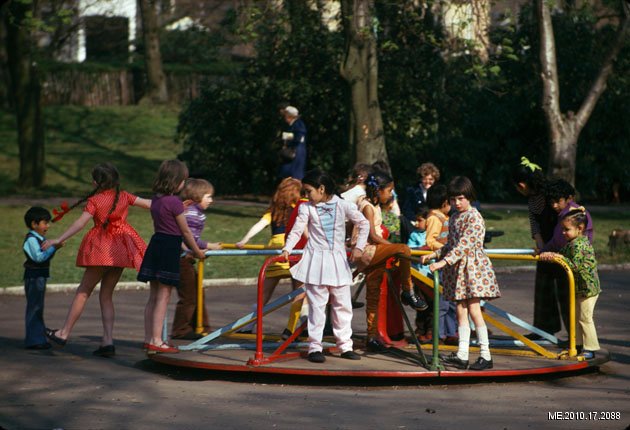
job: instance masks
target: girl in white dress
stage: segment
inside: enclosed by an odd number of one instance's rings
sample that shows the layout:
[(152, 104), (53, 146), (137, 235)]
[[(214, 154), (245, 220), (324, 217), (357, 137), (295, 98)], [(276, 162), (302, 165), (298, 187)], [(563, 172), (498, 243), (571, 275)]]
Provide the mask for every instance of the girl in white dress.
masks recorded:
[(358, 236), (355, 247), (351, 250), (350, 261), (359, 260), (365, 247), (370, 227), (366, 218), (360, 213), (355, 204), (343, 200), (334, 194), (335, 186), (334, 181), (324, 172), (316, 170), (307, 173), (302, 182), (309, 201), (299, 206), (299, 212), (293, 228), (287, 238), (282, 255), (286, 260), (307, 227), (309, 238), (300, 261), (290, 269), (293, 279), (304, 283), (309, 305), (308, 329), (309, 337), (309, 361), (319, 363), (325, 362), (322, 344), (323, 331), (326, 317), (325, 309), (330, 297), (333, 332), (342, 358), (354, 360), (359, 360), (360, 356), (353, 351), (352, 334), (352, 310), (350, 286), (353, 280), (345, 247), (346, 219), (358, 227)]

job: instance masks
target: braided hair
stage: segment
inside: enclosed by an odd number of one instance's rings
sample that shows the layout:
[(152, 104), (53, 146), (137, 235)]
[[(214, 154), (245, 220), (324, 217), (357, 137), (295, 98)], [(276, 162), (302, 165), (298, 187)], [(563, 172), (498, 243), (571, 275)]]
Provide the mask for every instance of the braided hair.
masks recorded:
[(378, 191), (386, 187), (393, 182), (393, 178), (386, 173), (382, 171), (374, 171), (373, 173), (369, 174), (365, 182), (366, 188), (366, 194), (368, 201), (375, 205), (378, 204)]
[(109, 224), (109, 217), (113, 212), (118, 202), (120, 193), (119, 174), (115, 166), (108, 162), (97, 164), (92, 170), (91, 174), (95, 184), (95, 188), (87, 195), (76, 202), (67, 209), (69, 211), (80, 205), (96, 194), (105, 190), (112, 189), (116, 189), (116, 194), (112, 205), (103, 224), (103, 228), (106, 229)]
[(575, 227), (581, 226), (586, 227), (588, 221), (586, 213), (586, 209), (582, 206), (572, 209), (562, 217), (562, 220), (569, 220)]

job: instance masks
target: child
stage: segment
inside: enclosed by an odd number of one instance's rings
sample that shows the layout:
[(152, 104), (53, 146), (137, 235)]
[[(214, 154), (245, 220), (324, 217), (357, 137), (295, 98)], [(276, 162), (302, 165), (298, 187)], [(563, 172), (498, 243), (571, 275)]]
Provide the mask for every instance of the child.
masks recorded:
[[(449, 202), (447, 186), (440, 184), (431, 187), (427, 193), (427, 203), (430, 210), (427, 222), (427, 246), (431, 251), (435, 251), (443, 247), (448, 242), (449, 220), (449, 214), (451, 210), (451, 206)], [(439, 315), (439, 337), (442, 342), (446, 344), (458, 344), (458, 328), (456, 310), (456, 306), (454, 302), (446, 299), (443, 295), (440, 296)]]
[(365, 198), (365, 181), (372, 169), (370, 165), (362, 163), (357, 163), (354, 167), (348, 183), (345, 192), (341, 193), (341, 198), (352, 203), (358, 204), (359, 200)]
[(540, 254), (540, 259), (544, 261), (551, 261), (560, 254), (565, 257), (575, 276), (576, 288), (576, 312), (578, 316), (578, 323), (576, 327), (576, 341), (578, 345), (578, 349), (582, 349), (581, 356), (588, 360), (594, 358), (594, 352), (600, 349), (593, 317), (594, 308), (601, 290), (597, 270), (597, 264), (593, 247), (589, 241), (584, 235), (587, 223), (587, 213), (583, 206), (572, 209), (561, 218), (562, 233), (567, 242), (565, 246), (561, 248), (559, 254), (552, 252), (544, 252)]
[(422, 257), (422, 262), (425, 263), (434, 258), (439, 258), (438, 262), (433, 263), (428, 267), (432, 271), (444, 269), (442, 277), (445, 299), (457, 302), (457, 314), (459, 326), (459, 344), (457, 353), (453, 353), (444, 359), (445, 364), (461, 369), (467, 369), (469, 362), (469, 343), (471, 330), (469, 324), (469, 314), (475, 325), (480, 348), (480, 357), (470, 366), (470, 370), (484, 370), (493, 368), (493, 364), (489, 348), (489, 335), (482, 315), (480, 303), (481, 299), (488, 300), (500, 297), (499, 288), (491, 262), (483, 250), (483, 243), (485, 232), (484, 219), (470, 203), (475, 200), (475, 192), (472, 184), (467, 177), (457, 176), (448, 185), (448, 195), (457, 212), (449, 221), (448, 241), (446, 245), (430, 254)]
[[(531, 162), (525, 157), (521, 157), (521, 162), (513, 172), (512, 178), (516, 191), (527, 198), (531, 236), (535, 243), (535, 249), (540, 250), (552, 237), (554, 227), (557, 223), (557, 214), (548, 202), (545, 193), (548, 182), (539, 166)], [(556, 290), (554, 279), (557, 268), (555, 264), (539, 261), (536, 265), (533, 325), (546, 332), (554, 334), (560, 330), (561, 326), (557, 305)], [(537, 333), (531, 333), (525, 336), (533, 340), (542, 339)]]
[(70, 210), (87, 200), (84, 212), (59, 238), (45, 242), (42, 249), (62, 243), (83, 229), (92, 218), (94, 225), (84, 237), (77, 253), (76, 266), (85, 268), (85, 272), (76, 293), (62, 328), (57, 330), (46, 329), (46, 336), (59, 346), (64, 346), (75, 324), (78, 320), (96, 284), (100, 282), (99, 298), (104, 332), (100, 347), (92, 354), (104, 357), (111, 357), (115, 355), (115, 348), (113, 343), (114, 305), (112, 300), (113, 292), (124, 268), (133, 268), (138, 270), (147, 245), (134, 229), (126, 221), (129, 205), (149, 209), (152, 202), (120, 190), (118, 170), (110, 163), (102, 163), (95, 166), (92, 172), (94, 189), (89, 195), (75, 203)]
[(24, 265), (24, 272), (25, 294), (27, 302), (25, 317), (25, 326), (26, 330), (25, 341), (25, 348), (39, 350), (49, 349), (51, 345), (47, 341), (45, 334), (44, 313), (44, 303), (47, 279), (49, 275), (50, 260), (54, 257), (56, 250), (64, 244), (53, 246), (42, 252), (41, 247), (50, 224), (51, 216), (49, 211), (41, 207), (32, 207), (24, 214), (24, 221), (29, 230), (24, 239), (23, 248), (26, 258)]
[(293, 278), (306, 284), (306, 293), (309, 305), (308, 329), (309, 337), (309, 347), (308, 360), (315, 363), (325, 362), (322, 345), (322, 339), (326, 316), (325, 309), (330, 297), (333, 328), (336, 343), (342, 358), (358, 361), (361, 357), (353, 351), (352, 332), (352, 309), (350, 287), (352, 283), (352, 275), (345, 249), (345, 223), (348, 219), (358, 228), (357, 241), (351, 253), (350, 262), (359, 259), (366, 244), (369, 228), (368, 222), (356, 208), (354, 204), (344, 201), (335, 195), (335, 183), (326, 173), (319, 171), (309, 171), (301, 182), (308, 195), (309, 202), (300, 205), (297, 219), (288, 237), (282, 253), (286, 260), (308, 225), (309, 238), (301, 260), (290, 269)]
[[(552, 290), (548, 313), (554, 317), (552, 329), (559, 331), (561, 327), (560, 322), (561, 319), (568, 332), (569, 324), (569, 307), (568, 284), (565, 271), (562, 267), (556, 264), (542, 263), (549, 264), (545, 285)], [(561, 179), (555, 179), (548, 182), (546, 189), (546, 196), (550, 206), (557, 214), (559, 221), (571, 210), (580, 206), (573, 200), (576, 192), (574, 187), (566, 181)], [(561, 222), (557, 222), (553, 229), (551, 237), (539, 251), (544, 252), (557, 252), (568, 243), (563, 233)], [(592, 245), (593, 235), (592, 219), (587, 210), (585, 213), (586, 221), (584, 234)]]
[(166, 340), (162, 339), (162, 328), (171, 292), (173, 286), (179, 287), (180, 275), (180, 258), (182, 247), (182, 235), (193, 256), (201, 259), (205, 259), (205, 254), (199, 248), (187, 224), (183, 202), (175, 194), (182, 190), (188, 175), (188, 170), (185, 164), (178, 160), (167, 160), (162, 163), (153, 184), (153, 190), (156, 194), (151, 201), (151, 214), (153, 221), (155, 233), (152, 237), (143, 260), (137, 279), (142, 282), (150, 282), (150, 294), (145, 310), (145, 338), (143, 347), (150, 353), (177, 353), (178, 349), (168, 344)]
[[(195, 333), (197, 317), (197, 272), (195, 268), (196, 261), (188, 251), (180, 259), (180, 284), (177, 290), (179, 299), (177, 304), (172, 327), (171, 338), (192, 340), (200, 338), (202, 334)], [(209, 243), (200, 239), (205, 225), (206, 216), (204, 212), (213, 201), (214, 188), (208, 181), (201, 179), (189, 178), (186, 182), (180, 196), (184, 201), (186, 208), (184, 213), (187, 224), (199, 248), (203, 250), (212, 250), (221, 249), (221, 243)], [(203, 306), (202, 322), (203, 326), (202, 332), (208, 333), (210, 329), (206, 307)], [(202, 303), (205, 302), (202, 291)]]
[[(294, 207), (295, 207), (300, 199), (302, 184), (300, 180), (289, 177), (282, 180), (278, 186), (273, 196), (269, 207), (263, 216), (246, 234), (236, 245), (239, 248), (243, 248), (249, 241), (252, 238), (270, 224), (272, 237), (266, 246), (274, 248), (282, 248), (285, 243), (285, 235), (286, 227)], [(271, 298), (276, 287), (281, 279), (290, 276), (288, 263), (278, 262), (268, 265), (265, 274), (265, 280), (263, 286), (263, 304), (267, 304)], [(254, 324), (252, 323), (244, 327), (240, 332), (249, 332), (253, 330)], [(298, 288), (298, 284), (294, 282), (293, 289)], [(253, 305), (254, 310), (257, 305)]]
[[(380, 226), (382, 222), (382, 218), (379, 203), (391, 200), (394, 184), (392, 178), (383, 172), (376, 172), (369, 176), (366, 182), (366, 198), (359, 203), (359, 209), (369, 222), (370, 229), (369, 234), (369, 243), (358, 266), (359, 271), (363, 271), (368, 274), (366, 280), (366, 315), (368, 340), (366, 346), (369, 351), (378, 352), (383, 350), (384, 346), (378, 337), (377, 322), (377, 312), (380, 294), (380, 286), (385, 269), (385, 263), (388, 259), (400, 254), (410, 257), (410, 248), (404, 244), (392, 244), (382, 237)], [(398, 268), (403, 284), (401, 298), (403, 303), (412, 307), (417, 310), (424, 310), (428, 307), (424, 300), (416, 295), (413, 289), (410, 271), (410, 259), (401, 257)]]
[[(411, 233), (407, 245), (411, 248), (420, 248), (426, 246), (426, 234), (427, 220), (429, 212), (426, 206), (421, 206), (416, 213), (415, 222), (416, 229)], [(419, 264), (414, 262), (418, 269)]]

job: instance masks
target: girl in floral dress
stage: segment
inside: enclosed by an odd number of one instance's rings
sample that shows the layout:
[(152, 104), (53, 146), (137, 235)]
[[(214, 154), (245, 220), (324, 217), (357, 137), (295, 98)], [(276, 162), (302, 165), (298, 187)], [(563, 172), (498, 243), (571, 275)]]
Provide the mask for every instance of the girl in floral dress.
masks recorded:
[(470, 366), (470, 370), (484, 370), (494, 367), (490, 353), (488, 332), (481, 311), (480, 301), (493, 299), (501, 296), (491, 261), (483, 250), (483, 241), (485, 233), (485, 224), (481, 215), (470, 203), (475, 200), (475, 191), (470, 180), (462, 176), (457, 176), (448, 184), (448, 194), (452, 205), (458, 212), (449, 219), (449, 231), (447, 245), (432, 253), (422, 257), (423, 264), (434, 258), (440, 260), (431, 264), (429, 268), (432, 271), (443, 269), (442, 277), (445, 299), (457, 302), (457, 312), (459, 340), (457, 353), (453, 353), (444, 359), (445, 364), (460, 369), (469, 369), (469, 345), (470, 335), (469, 314), (475, 325), (480, 348), (480, 357)]

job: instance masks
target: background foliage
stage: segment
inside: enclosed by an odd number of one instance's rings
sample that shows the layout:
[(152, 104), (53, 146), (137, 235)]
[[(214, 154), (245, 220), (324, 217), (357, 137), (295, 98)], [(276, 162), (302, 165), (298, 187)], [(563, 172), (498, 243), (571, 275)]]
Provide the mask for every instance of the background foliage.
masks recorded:
[[(509, 181), (511, 169), (523, 154), (545, 167), (547, 158), (547, 133), (540, 105), (540, 80), (538, 70), (538, 30), (531, 8), (523, 7), (518, 26), (496, 28), (491, 34), (494, 48), (488, 63), (483, 64), (466, 50), (445, 55), (443, 34), (430, 12), (415, 12), (404, 8), (404, 2), (377, 2), (380, 92), (388, 154), (400, 190), (415, 180), (415, 168), (422, 162), (433, 161), (441, 168), (445, 179), (457, 174), (469, 175), (477, 185), (481, 199), (499, 201), (517, 198)], [(203, 96), (185, 107), (180, 117), (179, 136), (184, 146), (182, 158), (214, 180), (222, 190), (230, 193), (269, 192), (273, 189), (277, 165), (278, 134), (282, 127), (276, 109), (277, 103), (286, 100), (300, 108), (309, 130), (309, 164), (332, 171), (340, 179), (351, 169), (353, 149), (346, 146), (349, 121), (347, 107), (348, 90), (338, 73), (339, 58), (343, 51), (342, 33), (325, 30), (317, 13), (292, 1), (288, 15), (269, 15), (268, 11), (252, 8), (249, 35), (255, 38), (258, 57), (247, 64), (230, 82), (206, 85)], [(614, 73), (579, 141), (577, 187), (584, 198), (608, 201), (611, 184), (617, 180), (627, 194), (630, 175), (625, 162), (630, 156), (628, 112), (630, 46), (626, 46), (619, 57)], [(610, 26), (597, 21), (592, 10), (587, 5), (554, 16), (563, 111), (577, 111), (601, 62), (602, 56), (615, 33)]]

